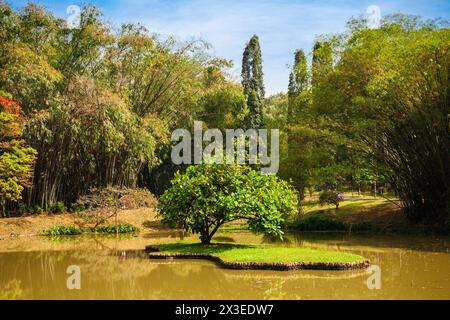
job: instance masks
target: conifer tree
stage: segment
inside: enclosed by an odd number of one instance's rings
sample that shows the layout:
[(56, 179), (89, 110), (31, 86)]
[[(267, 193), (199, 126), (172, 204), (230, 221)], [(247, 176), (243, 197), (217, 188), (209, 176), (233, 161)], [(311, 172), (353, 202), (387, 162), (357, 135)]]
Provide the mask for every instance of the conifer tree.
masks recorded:
[(249, 113), (246, 122), (247, 127), (252, 128), (259, 128), (263, 126), (263, 111), (265, 95), (265, 90), (263, 80), (261, 50), (258, 36), (254, 35), (248, 43), (244, 51), (242, 65), (242, 84), (249, 109)]
[(296, 114), (296, 110), (298, 106), (298, 98), (301, 93), (308, 89), (308, 69), (306, 57), (305, 52), (301, 49), (295, 52), (295, 56), (294, 63), (289, 79), (288, 92), (288, 123), (294, 123), (297, 119)]
[(326, 41), (316, 41), (313, 49), (312, 68), (312, 81), (313, 87), (317, 79), (321, 74), (325, 72), (330, 68), (331, 68), (333, 63), (331, 42)]

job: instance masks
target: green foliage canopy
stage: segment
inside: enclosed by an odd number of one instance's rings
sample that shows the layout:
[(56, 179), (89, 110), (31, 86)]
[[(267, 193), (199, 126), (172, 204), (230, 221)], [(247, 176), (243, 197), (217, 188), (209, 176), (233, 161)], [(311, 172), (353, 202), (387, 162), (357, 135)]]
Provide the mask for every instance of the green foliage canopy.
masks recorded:
[(185, 230), (195, 233), (199, 233), (202, 243), (206, 244), (210, 243), (212, 237), (223, 224), (238, 220), (246, 220), (250, 230), (282, 238), (283, 233), (281, 229), (286, 218), (297, 211), (297, 195), (288, 183), (271, 175), (265, 175), (246, 166), (218, 164), (210, 165), (203, 164), (195, 166), (190, 166), (184, 174), (177, 173), (172, 181), (172, 185), (161, 197), (158, 206), (163, 222), (173, 227), (182, 226)]

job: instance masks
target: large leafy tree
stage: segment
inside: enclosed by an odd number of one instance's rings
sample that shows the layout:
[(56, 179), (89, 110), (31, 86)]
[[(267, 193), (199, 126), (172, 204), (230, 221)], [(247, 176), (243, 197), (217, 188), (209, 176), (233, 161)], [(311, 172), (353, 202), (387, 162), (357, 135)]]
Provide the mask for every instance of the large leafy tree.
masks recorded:
[(250, 230), (282, 238), (282, 226), (286, 218), (297, 211), (297, 197), (294, 190), (284, 181), (272, 175), (265, 175), (246, 166), (218, 164), (210, 165), (203, 164), (189, 167), (185, 174), (177, 173), (172, 182), (172, 186), (164, 193), (159, 202), (159, 208), (162, 218), (162, 222), (174, 227), (180, 226), (191, 232), (199, 234), (202, 244), (209, 244), (212, 238), (223, 224), (238, 220), (247, 221)]
[(239, 128), (243, 125), (246, 114), (246, 103), (240, 86), (233, 84), (227, 83), (210, 89), (201, 96), (198, 102), (199, 112), (199, 119), (205, 122), (211, 128), (217, 128), (225, 132), (226, 129), (233, 128)]
[(209, 128), (217, 128), (225, 132), (226, 129), (233, 128), (239, 128), (243, 126), (248, 112), (245, 96), (240, 85), (227, 81), (227, 75), (223, 69), (232, 67), (232, 62), (221, 59), (216, 59), (211, 61), (210, 65), (204, 70), (204, 91), (199, 98), (197, 104), (197, 114), (200, 120), (204, 121)]
[(258, 36), (254, 35), (247, 44), (243, 53), (242, 68), (242, 84), (247, 103), (249, 110), (246, 126), (250, 128), (259, 128), (263, 126), (263, 111), (265, 99), (265, 91), (263, 77), (261, 49)]

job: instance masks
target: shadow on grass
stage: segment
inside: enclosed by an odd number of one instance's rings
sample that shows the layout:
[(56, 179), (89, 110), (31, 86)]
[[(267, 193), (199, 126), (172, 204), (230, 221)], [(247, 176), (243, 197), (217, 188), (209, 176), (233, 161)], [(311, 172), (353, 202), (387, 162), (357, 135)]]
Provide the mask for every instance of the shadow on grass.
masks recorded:
[(235, 242), (235, 240), (231, 237), (221, 236), (218, 236), (214, 237), (215, 242), (216, 241), (223, 242)]

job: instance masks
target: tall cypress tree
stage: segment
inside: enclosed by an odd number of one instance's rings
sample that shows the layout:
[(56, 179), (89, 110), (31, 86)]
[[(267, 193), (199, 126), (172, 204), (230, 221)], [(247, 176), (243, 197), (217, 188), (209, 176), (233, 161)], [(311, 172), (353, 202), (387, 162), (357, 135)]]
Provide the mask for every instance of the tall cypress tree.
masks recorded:
[(324, 70), (325, 72), (329, 68), (331, 68), (333, 64), (332, 51), (331, 43), (326, 41), (316, 41), (313, 49), (312, 68), (312, 81), (313, 87), (317, 79)]
[(307, 162), (308, 152), (304, 142), (308, 142), (308, 138), (304, 136), (304, 126), (308, 124), (307, 118), (310, 100), (310, 88), (309, 84), (310, 74), (305, 53), (300, 49), (295, 52), (294, 64), (289, 77), (288, 94), (288, 106), (287, 125), (285, 129), (288, 138), (287, 153), (283, 158), (283, 168), (282, 175), (291, 179), (293, 184), (298, 192), (299, 200), (303, 200), (307, 179)]
[(298, 120), (296, 116), (296, 111), (298, 105), (297, 97), (308, 88), (308, 77), (309, 79), (308, 70), (306, 56), (303, 50), (301, 49), (295, 52), (295, 56), (294, 63), (292, 70), (289, 77), (288, 94), (289, 103), (288, 104), (288, 122), (292, 123)]
[(254, 35), (247, 44), (247, 45), (244, 51), (242, 65), (242, 84), (249, 109), (249, 114), (246, 123), (247, 127), (252, 128), (259, 128), (263, 126), (263, 111), (265, 95), (265, 90), (263, 80), (261, 50), (258, 36)]

